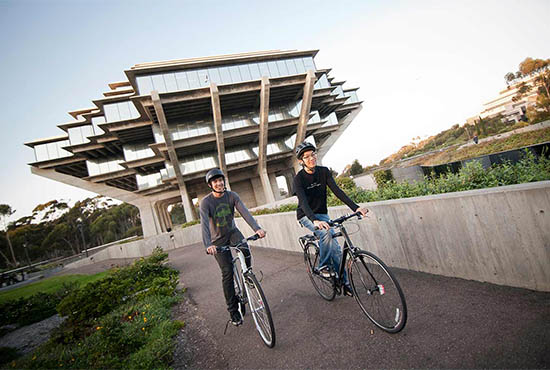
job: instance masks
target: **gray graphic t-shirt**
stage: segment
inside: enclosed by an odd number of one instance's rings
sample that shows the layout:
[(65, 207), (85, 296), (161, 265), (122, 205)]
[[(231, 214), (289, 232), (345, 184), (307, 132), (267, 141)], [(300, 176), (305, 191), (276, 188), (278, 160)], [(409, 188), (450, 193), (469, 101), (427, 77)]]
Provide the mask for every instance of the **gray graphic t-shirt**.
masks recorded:
[(235, 207), (241, 215), (254, 231), (260, 230), (260, 226), (256, 222), (253, 217), (243, 203), (236, 192), (226, 191), (221, 198), (214, 197), (212, 193), (203, 198), (200, 204), (200, 214), (202, 235), (203, 243), (206, 248), (212, 245), (222, 245), (227, 244), (228, 240), (226, 240), (229, 236), (231, 231), (236, 228), (234, 220)]

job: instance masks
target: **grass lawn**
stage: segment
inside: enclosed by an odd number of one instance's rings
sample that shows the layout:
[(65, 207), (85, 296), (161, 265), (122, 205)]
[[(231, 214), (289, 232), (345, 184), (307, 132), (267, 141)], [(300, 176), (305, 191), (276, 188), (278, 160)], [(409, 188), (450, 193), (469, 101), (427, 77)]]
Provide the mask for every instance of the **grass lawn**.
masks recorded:
[(418, 165), (437, 165), (476, 157), (499, 152), (516, 149), (545, 142), (550, 141), (550, 127), (538, 130), (516, 134), (505, 138), (497, 139), (460, 149), (454, 147), (441, 152), (419, 157), (407, 162), (407, 166)]
[(95, 281), (100, 279), (107, 275), (108, 271), (105, 271), (100, 273), (92, 275), (71, 275), (55, 276), (29, 284), (22, 287), (0, 292), (0, 303), (4, 303), (4, 302), (17, 299), (22, 297), (24, 298), (29, 297), (39, 292), (46, 293), (54, 293), (62, 288), (64, 283), (76, 283), (80, 285), (83, 285), (89, 282)]

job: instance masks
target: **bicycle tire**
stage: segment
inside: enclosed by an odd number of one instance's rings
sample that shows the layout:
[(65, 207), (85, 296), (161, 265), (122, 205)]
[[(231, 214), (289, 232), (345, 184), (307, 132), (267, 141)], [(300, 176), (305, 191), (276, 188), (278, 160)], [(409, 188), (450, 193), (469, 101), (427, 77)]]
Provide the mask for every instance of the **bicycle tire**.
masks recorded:
[(244, 319), (246, 312), (246, 297), (243, 295), (245, 294), (241, 280), (242, 275), (240, 271), (240, 267), (236, 264), (234, 264), (234, 270), (233, 268), (234, 278), (234, 284), (235, 294), (238, 300), (238, 309)]
[(267, 300), (259, 282), (254, 274), (250, 273), (245, 278), (245, 290), (247, 291), (248, 301), (250, 307), (250, 311), (255, 323), (256, 328), (265, 345), (272, 349), (275, 346), (276, 340), (275, 330), (270, 309)]
[(379, 328), (389, 333), (396, 333), (402, 330), (406, 324), (407, 316), (407, 308), (404, 294), (397, 280), (391, 271), (381, 259), (372, 253), (365, 251), (359, 251), (352, 260), (348, 269), (348, 273), (355, 299), (366, 316)]
[(334, 282), (334, 278), (328, 279), (321, 276), (315, 270), (318, 265), (319, 259), (319, 247), (314, 242), (307, 242), (304, 247), (304, 260), (308, 275), (315, 289), (322, 298), (328, 301), (334, 300), (336, 293), (336, 288)]

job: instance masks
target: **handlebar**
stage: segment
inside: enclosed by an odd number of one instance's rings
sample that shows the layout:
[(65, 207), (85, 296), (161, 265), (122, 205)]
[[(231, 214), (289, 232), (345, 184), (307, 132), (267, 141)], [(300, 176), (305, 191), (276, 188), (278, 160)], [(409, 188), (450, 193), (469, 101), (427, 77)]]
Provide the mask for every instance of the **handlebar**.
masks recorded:
[(251, 236), (241, 240), (237, 245), (233, 246), (229, 245), (221, 246), (217, 246), (216, 249), (217, 252), (223, 252), (231, 249), (232, 248), (237, 249), (248, 241), (254, 241), (260, 238), (261, 237), (257, 234), (255, 234)]
[(351, 218), (356, 217), (360, 220), (361, 218), (362, 220), (362, 216), (360, 212), (356, 212), (351, 214), (345, 215), (333, 220), (331, 220), (328, 222), (327, 222), (331, 227), (333, 226), (337, 226), (341, 224), (345, 221)]

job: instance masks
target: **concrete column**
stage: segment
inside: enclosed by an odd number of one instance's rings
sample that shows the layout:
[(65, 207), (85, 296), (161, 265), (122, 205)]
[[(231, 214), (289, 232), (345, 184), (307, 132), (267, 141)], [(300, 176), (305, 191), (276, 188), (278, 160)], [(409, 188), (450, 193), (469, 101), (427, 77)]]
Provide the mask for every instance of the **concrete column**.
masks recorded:
[(149, 202), (145, 202), (144, 204), (137, 206), (139, 210), (143, 233), (145, 238), (156, 235), (162, 233), (162, 229), (158, 218), (155, 211), (153, 204)]
[(211, 83), (210, 87), (212, 108), (214, 125), (216, 137), (216, 142), (218, 155), (218, 159), (219, 167), (225, 175), (226, 181), (226, 186), (230, 191), (230, 187), (225, 157), (224, 135), (223, 134), (221, 106), (219, 98), (219, 91), (216, 83)]
[(339, 127), (336, 131), (332, 132), (325, 142), (321, 146), (317, 148), (317, 160), (320, 165), (324, 157), (330, 149), (347, 128), (353, 120), (362, 109), (362, 106), (360, 106), (354, 110), (344, 118)]
[[(315, 72), (312, 70), (308, 70), (307, 73), (302, 100), (302, 102), (295, 142), (294, 149), (301, 143), (305, 140), (307, 129), (307, 125), (309, 118), (313, 93), (314, 86), (316, 79)], [(294, 159), (293, 166), (297, 173), (301, 168), (297, 160), (297, 159)]]
[(250, 178), (250, 180), (254, 194), (254, 197), (256, 201), (256, 206), (261, 205), (266, 203), (265, 194), (263, 191), (263, 187), (262, 182), (259, 176), (254, 176)]
[(275, 197), (272, 190), (267, 171), (267, 155), (268, 133), (269, 106), (270, 90), (270, 86), (269, 77), (263, 76), (261, 80), (260, 103), (260, 107), (259, 116), (260, 120), (259, 131), (259, 141), (258, 164), (258, 174), (261, 181), (266, 203), (271, 203), (275, 201)]
[(268, 173), (270, 183), (271, 185), (271, 189), (274, 195), (275, 199), (275, 201), (283, 199), (282, 198), (280, 194), (279, 187), (276, 178), (276, 174), (274, 173), (270, 173), (269, 175)]
[(177, 155), (169, 131), (167, 122), (162, 105), (158, 91), (155, 90), (151, 92), (152, 100), (162, 133), (164, 137), (170, 161), (174, 169), (175, 173), (177, 179), (187, 221), (188, 220), (195, 220), (195, 218), (191, 203), (183, 177)]
[(285, 178), (288, 190), (288, 194), (289, 198), (291, 195), (292, 197), (293, 187), (294, 172), (291, 170), (287, 171), (285, 171), (283, 175)]

